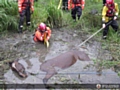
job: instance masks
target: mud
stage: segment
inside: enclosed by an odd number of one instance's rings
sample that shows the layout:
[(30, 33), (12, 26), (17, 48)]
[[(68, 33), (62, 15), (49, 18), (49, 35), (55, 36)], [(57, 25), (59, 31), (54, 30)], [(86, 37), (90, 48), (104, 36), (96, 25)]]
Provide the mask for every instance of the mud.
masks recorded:
[[(73, 49), (77, 49), (86, 52), (92, 60), (97, 59), (103, 60), (103, 58), (107, 60), (109, 60), (112, 58), (110, 54), (107, 50), (103, 50), (101, 47), (101, 43), (96, 41), (93, 39), (92, 39), (80, 47), (78, 47), (80, 43), (89, 37), (91, 35), (88, 35), (79, 30), (67, 30), (63, 28), (58, 30), (53, 29), (52, 34), (52, 36), (50, 40), (50, 47), (48, 48), (45, 47), (43, 43), (35, 43), (33, 40), (32, 32), (27, 32), (23, 34), (10, 34), (6, 37), (1, 37), (0, 40), (0, 66), (2, 67), (0, 70), (2, 71), (0, 74), (1, 77), (0, 78), (6, 83), (43, 83), (42, 80), (44, 78), (45, 74), (44, 72), (40, 71), (40, 66), (43, 61), (53, 58), (65, 52)], [(50, 79), (48, 83), (120, 83), (120, 79), (116, 73), (111, 69), (103, 69), (103, 70), (98, 66), (100, 65), (95, 65), (93, 61), (89, 62), (76, 61), (78, 62), (66, 70), (61, 71), (56, 75)], [(8, 63), (10, 61), (17, 60), (15, 59), (19, 59), (19, 63), (20, 61), (25, 67), (29, 75), (26, 79), (22, 79), (18, 76), (9, 68)], [(98, 71), (102, 73), (100, 73), (96, 72)], [(31, 74), (29, 73), (33, 73), (33, 75)]]

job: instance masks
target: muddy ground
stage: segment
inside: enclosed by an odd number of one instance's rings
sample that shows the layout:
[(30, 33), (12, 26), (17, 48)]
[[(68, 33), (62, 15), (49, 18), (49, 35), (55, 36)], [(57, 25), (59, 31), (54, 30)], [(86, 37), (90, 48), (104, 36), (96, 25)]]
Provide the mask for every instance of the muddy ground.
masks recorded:
[[(50, 41), (50, 47), (48, 48), (42, 43), (35, 43), (33, 40), (33, 32), (29, 32), (27, 31), (23, 34), (11, 33), (5, 37), (1, 37), (0, 40), (0, 71), (0, 79), (4, 81), (6, 83), (43, 83), (42, 80), (44, 78), (45, 74), (44, 72), (40, 71), (40, 66), (42, 62), (49, 59), (59, 55), (64, 52), (71, 50), (76, 49), (83, 51), (84, 51), (88, 54), (92, 61), (88, 62), (84, 61), (86, 62), (79, 61), (69, 68), (61, 71), (56, 75), (49, 80), (48, 83), (120, 83), (120, 79), (118, 75), (114, 71), (113, 69), (103, 69), (101, 75), (99, 75), (98, 71), (101, 71), (99, 64), (94, 64), (93, 60), (97, 59), (106, 60), (104, 59), (109, 60), (112, 58), (109, 52), (110, 51), (104, 50), (101, 47), (101, 43), (94, 40), (94, 38), (89, 41), (82, 46), (80, 47), (78, 47), (82, 42), (90, 36), (91, 35), (86, 34), (79, 30), (67, 30), (63, 28), (59, 29), (53, 29), (52, 31), (52, 35)], [(8, 62), (11, 61), (16, 60), (19, 59), (19, 62), (23, 64), (25, 67), (27, 72), (37, 73), (39, 74), (33, 75), (29, 75), (26, 79), (22, 79), (13, 72), (10, 68)], [(80, 77), (79, 75), (80, 73)]]

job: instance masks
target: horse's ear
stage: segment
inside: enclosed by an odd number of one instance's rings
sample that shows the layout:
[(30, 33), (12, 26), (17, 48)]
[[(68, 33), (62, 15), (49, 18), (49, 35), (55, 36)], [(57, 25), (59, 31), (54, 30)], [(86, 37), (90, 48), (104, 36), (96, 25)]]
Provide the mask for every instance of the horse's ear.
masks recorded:
[(16, 59), (15, 61), (10, 61), (9, 64), (11, 66), (13, 62), (17, 61), (16, 62), (20, 61), (18, 60), (20, 59)]
[(14, 62), (9, 62), (9, 65), (12, 66), (12, 63)]

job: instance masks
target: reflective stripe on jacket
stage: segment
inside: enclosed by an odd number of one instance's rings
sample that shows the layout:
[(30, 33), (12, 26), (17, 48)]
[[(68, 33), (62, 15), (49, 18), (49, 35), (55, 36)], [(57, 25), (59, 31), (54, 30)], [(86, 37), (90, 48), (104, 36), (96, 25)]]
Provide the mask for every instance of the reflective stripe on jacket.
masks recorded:
[[(21, 11), (24, 10), (29, 4), (28, 2), (30, 1), (30, 7), (33, 12), (34, 10), (34, 6), (33, 8), (34, 2), (34, 0), (22, 0), (18, 0), (18, 8), (19, 12), (23, 12)], [(28, 4), (28, 5), (27, 6), (27, 4)]]
[(80, 0), (80, 4), (75, 4), (74, 5), (73, 0), (68, 0), (68, 7), (69, 11), (72, 7), (72, 9), (76, 6), (81, 6), (82, 9), (84, 9), (85, 4), (85, 0)]
[(111, 20), (113, 16), (114, 17), (115, 15), (118, 16), (119, 11), (118, 4), (117, 3), (113, 4), (115, 5), (115, 10), (114, 14), (111, 18), (111, 16), (107, 16), (108, 8), (107, 6), (104, 6), (102, 12), (102, 20), (103, 22), (107, 22)]

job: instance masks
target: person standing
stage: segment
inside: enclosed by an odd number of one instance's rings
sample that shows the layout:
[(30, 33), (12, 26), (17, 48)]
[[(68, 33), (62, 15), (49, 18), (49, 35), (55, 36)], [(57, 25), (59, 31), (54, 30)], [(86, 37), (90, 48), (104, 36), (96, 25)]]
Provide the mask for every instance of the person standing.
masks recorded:
[(18, 29), (18, 33), (22, 33), (23, 26), (24, 20), (25, 15), (26, 17), (26, 25), (29, 26), (30, 26), (31, 22), (30, 20), (31, 14), (32, 12), (33, 14), (34, 9), (33, 4), (34, 6), (34, 0), (18, 0), (18, 8), (20, 17)]
[[(103, 6), (102, 15), (102, 24), (103, 22), (102, 27), (104, 28), (103, 33), (103, 39), (106, 39), (107, 37), (108, 32), (110, 24), (115, 31), (116, 33), (118, 30), (118, 24), (116, 20), (118, 16), (119, 12), (118, 4), (113, 2), (115, 1), (113, 0), (106, 0), (106, 3), (104, 7)], [(110, 21), (113, 21), (109, 24), (108, 24)], [(107, 23), (108, 25), (106, 26)]]
[(71, 12), (72, 17), (75, 22), (76, 20), (76, 14), (78, 18), (78, 20), (79, 20), (82, 14), (82, 10), (84, 9), (85, 1), (86, 0), (68, 0), (68, 10), (72, 9)]

